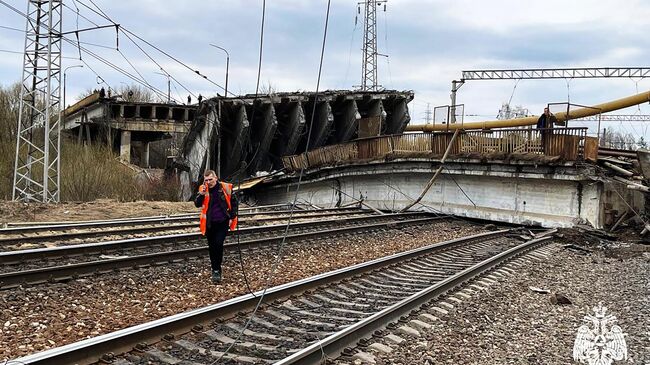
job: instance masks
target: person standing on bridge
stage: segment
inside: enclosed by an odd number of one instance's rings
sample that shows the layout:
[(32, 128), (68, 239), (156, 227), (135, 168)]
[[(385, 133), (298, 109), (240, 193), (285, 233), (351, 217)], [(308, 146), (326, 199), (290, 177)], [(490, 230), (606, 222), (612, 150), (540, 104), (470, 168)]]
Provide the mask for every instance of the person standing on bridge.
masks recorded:
[(557, 120), (555, 116), (550, 112), (548, 107), (546, 107), (543, 114), (539, 118), (537, 122), (536, 128), (540, 131), (542, 152), (546, 154), (546, 147), (548, 136), (552, 134), (552, 129), (554, 124)]
[(222, 281), (223, 244), (229, 230), (234, 230), (237, 226), (238, 201), (233, 193), (233, 184), (220, 181), (213, 170), (206, 170), (204, 174), (204, 182), (199, 188), (198, 194), (195, 200), (195, 207), (201, 207), (200, 222), (200, 228), (201, 232), (207, 239), (208, 243), (212, 274), (212, 282), (216, 284)]

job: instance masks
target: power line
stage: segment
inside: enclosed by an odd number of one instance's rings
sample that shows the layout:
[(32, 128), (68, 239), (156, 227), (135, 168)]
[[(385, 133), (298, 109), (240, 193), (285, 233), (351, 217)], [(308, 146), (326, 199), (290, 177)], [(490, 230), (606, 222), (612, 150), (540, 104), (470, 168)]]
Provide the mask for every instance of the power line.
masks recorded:
[[(268, 278), (263, 291), (255, 307), (253, 312), (236, 338), (219, 357), (211, 365), (218, 363), (226, 354), (230, 352), (235, 345), (241, 338), (246, 331), (258, 310), (264, 298), (269, 285), (281, 258), (282, 249), (291, 220), (294, 207), (293, 205), (291, 211), (289, 218), (284, 234), (283, 238), (279, 246), (278, 253), (276, 260), (274, 263), (271, 273)], [(260, 79), (261, 79), (261, 70), (263, 54), (265, 17), (266, 11), (266, 0), (263, 0), (262, 5), (262, 13), (260, 29), (259, 54), (257, 78), (256, 84), (255, 97), (253, 103), (254, 106), (258, 96)], [(254, 118), (255, 109), (252, 110), (251, 123), (253, 122)], [(259, 145), (254, 156), (259, 152)], [(239, 185), (241, 188), (241, 179), (239, 179)], [(244, 275), (245, 277), (245, 271), (243, 271)]]
[[(0, 52), (6, 53), (17, 54), (24, 55), (24, 52), (9, 50), (0, 49)], [(72, 57), (61, 57), (64, 59), (74, 59), (76, 60), (78, 58)]]
[[(64, 40), (70, 44), (76, 47), (81, 51), (103, 63), (107, 66), (117, 71), (132, 80), (151, 90), (155, 93), (160, 97), (166, 98), (166, 93), (156, 88), (151, 86), (146, 82), (133, 75), (120, 67), (107, 60), (84, 47), (82, 47), (71, 40), (69, 38), (63, 37)], [(79, 59), (83, 62), (82, 58)]]
[[(83, 62), (99, 79), (108, 86), (108, 85), (100, 75), (96, 72), (82, 59), (81, 54), (82, 49), (87, 54), (126, 76), (136, 82), (151, 90), (160, 96), (166, 96), (166, 94), (159, 90), (151, 86), (146, 82), (135, 77), (118, 66), (87, 49), (83, 47), (81, 47), (78, 41), (76, 42), (62, 35), (59, 37), (78, 49), (79, 49), (80, 55), (79, 60)], [(2, 0), (0, 0), (0, 4), (4, 5), (11, 10), (25, 18), (33, 22), (34, 20), (26, 14)], [(81, 14), (81, 16), (93, 24), (97, 24), (96, 23)], [(39, 27), (43, 28), (46, 26), (41, 23)], [(76, 59), (71, 57), (63, 57), (61, 58)], [(70, 9), (69, 7), (63, 3), (62, 5)]]
[[(291, 223), (297, 201), (304, 172), (304, 167), (300, 172), (290, 213), (283, 237), (279, 245), (277, 256), (272, 268), (271, 273), (267, 280), (265, 286), (254, 310), (235, 340), (213, 364), (218, 362), (231, 350), (248, 328), (260, 307), (271, 282), (278, 268), (282, 258), (283, 250)], [(313, 111), (311, 116), (311, 120), (304, 152), (308, 150), (313, 128), (313, 123), (315, 116), (315, 110), (318, 99), (326, 41), (328, 28), (331, 0), (328, 0), (323, 38), (321, 51)], [(262, 27), (261, 34), (263, 35), (266, 1), (263, 0)], [(261, 69), (261, 54), (263, 39), (261, 36), (260, 42), (260, 68), (258, 68), (258, 86), (259, 84), (259, 72)]]
[[(202, 74), (199, 70), (194, 69), (188, 65), (145, 39), (134, 33), (125, 27), (121, 26), (120, 28), (127, 36), (130, 35), (134, 37), (181, 65), (185, 68), (191, 71), (197, 75), (221, 89), (225, 91), (225, 88), (217, 83), (208, 78), (207, 76)], [(117, 24), (93, 2), (91, 1), (99, 10), (99, 12), (81, 1), (77, 0), (80, 4), (96, 14), (113, 23), (113, 24)], [(190, 93), (189, 89), (185, 88), (178, 80), (174, 80)]]
[(350, 39), (350, 43), (348, 59), (347, 66), (344, 78), (344, 85), (348, 83), (347, 82), (351, 65), (351, 57), (353, 48), (354, 36), (357, 29), (358, 21), (358, 13), (357, 15), (355, 11), (355, 18), (354, 27), (352, 31)]
[(5, 26), (0, 25), (0, 28), (11, 30), (19, 32), (25, 33), (25, 30), (20, 29), (11, 27)]
[[(189, 92), (192, 96), (196, 97), (196, 95), (190, 90), (181, 83), (168, 72), (157, 62), (138, 44), (128, 34), (124, 33), (126, 29), (121, 26), (118, 29), (118, 35), (119, 33), (119, 29), (121, 29), (129, 41), (132, 43), (148, 58), (161, 70), (167, 74), (177, 83), (184, 89)], [(101, 14), (82, 2), (77, 0), (80, 4), (90, 10), (114, 24), (116, 26), (118, 25), (110, 18), (100, 9)], [(122, 54), (122, 55), (133, 69), (141, 76), (143, 82), (143, 86), (153, 89), (153, 87), (142, 75), (128, 59), (126, 59), (126, 56)], [(92, 24), (98, 24), (93, 21), (84, 15), (79, 15), (83, 18), (88, 21)], [(118, 47), (116, 47), (116, 50), (121, 53)], [(64, 5), (69, 9), (72, 10), (69, 6)]]

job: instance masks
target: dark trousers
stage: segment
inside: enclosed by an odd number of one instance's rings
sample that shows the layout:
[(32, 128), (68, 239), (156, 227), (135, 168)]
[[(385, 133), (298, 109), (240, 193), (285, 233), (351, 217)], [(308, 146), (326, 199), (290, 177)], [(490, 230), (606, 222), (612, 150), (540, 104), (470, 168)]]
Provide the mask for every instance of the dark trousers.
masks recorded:
[(223, 245), (229, 229), (229, 224), (228, 220), (223, 222), (211, 222), (210, 226), (207, 230), (206, 235), (208, 241), (211, 266), (211, 270), (221, 272), (221, 268), (223, 257)]

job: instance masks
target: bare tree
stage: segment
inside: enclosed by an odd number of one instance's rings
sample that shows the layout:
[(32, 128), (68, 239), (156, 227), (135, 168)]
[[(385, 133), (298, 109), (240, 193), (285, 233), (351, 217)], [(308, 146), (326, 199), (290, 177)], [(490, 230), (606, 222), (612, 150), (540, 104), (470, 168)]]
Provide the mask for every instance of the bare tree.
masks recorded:
[(8, 199), (11, 195), (11, 190), (13, 183), (13, 164), (15, 156), (17, 126), (19, 111), (19, 102), (21, 87), (22, 86), (18, 83), (4, 87), (0, 84), (0, 155), (3, 156), (0, 160), (0, 199)]
[(132, 102), (154, 102), (156, 98), (153, 92), (149, 89), (140, 85), (134, 84), (129, 85), (121, 84), (118, 86), (112, 88), (112, 92), (116, 95), (120, 95), (125, 101)]
[[(121, 84), (118, 86), (109, 88), (109, 90), (105, 90), (105, 96), (117, 97), (118, 96), (128, 102), (156, 102), (155, 94), (149, 89), (143, 86), (136, 84), (127, 85), (125, 84)], [(96, 89), (86, 89), (79, 97), (80, 100), (89, 95), (99, 91)]]

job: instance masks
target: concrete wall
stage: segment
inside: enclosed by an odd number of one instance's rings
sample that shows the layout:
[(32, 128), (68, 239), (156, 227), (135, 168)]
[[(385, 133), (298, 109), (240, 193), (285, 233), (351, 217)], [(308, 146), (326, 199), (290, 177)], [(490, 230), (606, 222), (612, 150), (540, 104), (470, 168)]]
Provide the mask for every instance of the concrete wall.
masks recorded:
[[(602, 212), (603, 184), (586, 178), (591, 171), (572, 166), (539, 167), (523, 165), (466, 163), (450, 163), (422, 200), (422, 204), (411, 209), (432, 211), (474, 218), (521, 224), (540, 225), (546, 227), (570, 227), (577, 223), (589, 223), (597, 227), (603, 225)], [(350, 196), (357, 198), (363, 196), (365, 201), (375, 207), (384, 210), (399, 210), (420, 195), (437, 166), (431, 163), (397, 161), (389, 163), (332, 168), (312, 173), (304, 177), (300, 189), (299, 200), (308, 201), (316, 205), (330, 207), (355, 201)], [(295, 181), (287, 179), (257, 189), (249, 195), (260, 204), (285, 203), (292, 200), (295, 192)]]

